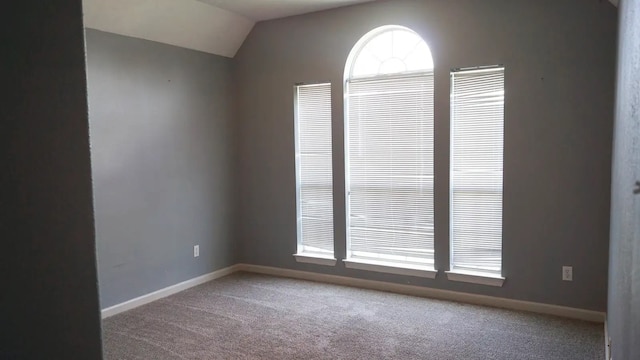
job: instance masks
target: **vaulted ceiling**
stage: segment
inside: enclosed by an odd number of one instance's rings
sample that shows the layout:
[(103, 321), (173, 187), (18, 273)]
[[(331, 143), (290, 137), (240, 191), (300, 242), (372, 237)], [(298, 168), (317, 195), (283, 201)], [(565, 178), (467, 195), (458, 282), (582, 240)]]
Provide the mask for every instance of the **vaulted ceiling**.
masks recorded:
[(372, 0), (197, 0), (205, 3), (240, 14), (255, 21), (269, 20), (279, 18), (302, 14), (339, 7), (370, 1)]
[(233, 57), (257, 21), (273, 19), (366, 2), (371, 0), (83, 0), (85, 26), (94, 29), (168, 44), (228, 57)]
[[(233, 58), (256, 22), (307, 13), (376, 0), (83, 0), (86, 27), (127, 36), (154, 41)], [(618, 0), (609, 0), (614, 5), (618, 6)]]

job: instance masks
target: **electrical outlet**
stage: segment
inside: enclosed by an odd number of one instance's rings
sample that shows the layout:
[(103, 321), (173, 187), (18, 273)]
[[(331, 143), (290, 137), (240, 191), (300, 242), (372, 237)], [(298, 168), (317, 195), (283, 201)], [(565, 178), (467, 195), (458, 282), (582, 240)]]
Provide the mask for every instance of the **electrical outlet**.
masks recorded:
[(199, 255), (199, 245), (195, 245), (193, 249), (193, 255), (194, 257), (198, 257)]
[(563, 266), (562, 269), (562, 280), (567, 281), (572, 281), (573, 277), (572, 271), (572, 267), (570, 266)]

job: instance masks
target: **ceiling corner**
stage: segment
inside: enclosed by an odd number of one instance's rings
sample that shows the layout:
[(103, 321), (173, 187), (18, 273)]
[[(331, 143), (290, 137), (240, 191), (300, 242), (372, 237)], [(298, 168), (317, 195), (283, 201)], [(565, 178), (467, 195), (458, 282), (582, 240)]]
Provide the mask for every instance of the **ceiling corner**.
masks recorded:
[(158, 42), (226, 57), (233, 58), (256, 22), (236, 13), (194, 0), (83, 0), (84, 16), (84, 27), (131, 37)]

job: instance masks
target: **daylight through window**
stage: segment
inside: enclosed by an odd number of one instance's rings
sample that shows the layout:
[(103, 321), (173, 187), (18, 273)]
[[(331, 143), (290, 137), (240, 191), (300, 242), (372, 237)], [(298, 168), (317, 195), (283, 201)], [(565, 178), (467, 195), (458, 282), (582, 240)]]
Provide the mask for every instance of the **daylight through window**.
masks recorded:
[(428, 46), (418, 34), (404, 27), (388, 26), (374, 30), (361, 39), (352, 51), (345, 70), (347, 217), (347, 261), (360, 262), (419, 269), (433, 269), (434, 253), (434, 199), (433, 192), (434, 166), (434, 87), (433, 60)]

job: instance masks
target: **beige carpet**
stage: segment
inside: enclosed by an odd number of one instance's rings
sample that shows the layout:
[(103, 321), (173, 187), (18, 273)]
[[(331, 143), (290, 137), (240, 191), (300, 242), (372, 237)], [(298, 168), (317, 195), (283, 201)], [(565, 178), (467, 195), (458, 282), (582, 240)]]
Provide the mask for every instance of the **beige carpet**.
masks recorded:
[(245, 273), (237, 273), (107, 319), (103, 323), (105, 359), (414, 359), (471, 359), (602, 360), (604, 356), (603, 325), (553, 317), (325, 284)]

